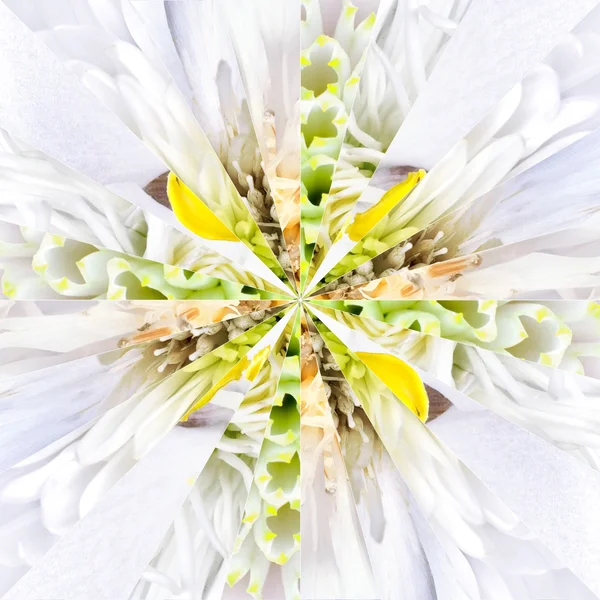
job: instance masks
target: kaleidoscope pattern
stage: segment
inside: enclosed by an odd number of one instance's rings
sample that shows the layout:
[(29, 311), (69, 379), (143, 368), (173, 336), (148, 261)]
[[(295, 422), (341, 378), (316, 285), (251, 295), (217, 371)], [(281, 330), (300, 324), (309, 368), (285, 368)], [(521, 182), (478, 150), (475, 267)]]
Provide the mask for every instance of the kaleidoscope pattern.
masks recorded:
[(0, 598), (14, 600), (600, 600), (600, 7), (596, 0), (55, 0), (1, 0), (0, 10)]

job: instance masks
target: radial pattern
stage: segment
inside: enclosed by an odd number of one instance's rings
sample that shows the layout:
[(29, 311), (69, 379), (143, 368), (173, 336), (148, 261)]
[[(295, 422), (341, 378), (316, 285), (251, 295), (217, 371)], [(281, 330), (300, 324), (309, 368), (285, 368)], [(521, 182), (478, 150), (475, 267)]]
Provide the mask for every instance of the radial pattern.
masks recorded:
[(0, 597), (9, 600), (600, 600), (600, 145), (600, 7), (595, 0), (55, 0), (0, 0)]

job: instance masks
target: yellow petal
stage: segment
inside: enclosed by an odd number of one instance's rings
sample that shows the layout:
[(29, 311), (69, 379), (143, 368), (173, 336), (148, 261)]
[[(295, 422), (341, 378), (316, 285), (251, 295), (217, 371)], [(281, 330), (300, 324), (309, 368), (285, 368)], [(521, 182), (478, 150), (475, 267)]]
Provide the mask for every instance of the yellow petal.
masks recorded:
[(381, 380), (421, 421), (426, 422), (428, 416), (429, 400), (423, 383), (418, 373), (403, 361), (392, 355), (383, 353), (355, 352), (360, 360)]
[(168, 176), (167, 193), (170, 203), (177, 218), (181, 223), (198, 236), (211, 240), (240, 241), (238, 237), (215, 215), (211, 211), (172, 171)]
[(358, 242), (384, 217), (402, 200), (410, 193), (423, 178), (426, 175), (424, 169), (418, 171), (409, 173), (405, 180), (388, 190), (376, 204), (363, 213), (356, 215), (353, 222), (347, 227), (347, 233), (352, 241)]
[(210, 402), (219, 391), (232, 381), (235, 381), (240, 379), (244, 370), (249, 364), (249, 360), (245, 355), (238, 363), (227, 372), (225, 376), (218, 381), (207, 393), (196, 401), (181, 419), (183, 421), (187, 421), (190, 414), (201, 408)]
[(246, 373), (246, 377), (249, 381), (253, 381), (259, 373), (264, 365), (271, 351), (271, 346), (266, 346), (258, 352), (256, 354), (251, 360), (250, 364)]
[(218, 392), (231, 382), (241, 379), (245, 372), (246, 378), (251, 381), (257, 376), (267, 359), (270, 352), (270, 346), (266, 346), (254, 356), (251, 361), (246, 355), (220, 379), (206, 394), (196, 401), (183, 417), (181, 421), (187, 421), (190, 414), (201, 408), (210, 402)]

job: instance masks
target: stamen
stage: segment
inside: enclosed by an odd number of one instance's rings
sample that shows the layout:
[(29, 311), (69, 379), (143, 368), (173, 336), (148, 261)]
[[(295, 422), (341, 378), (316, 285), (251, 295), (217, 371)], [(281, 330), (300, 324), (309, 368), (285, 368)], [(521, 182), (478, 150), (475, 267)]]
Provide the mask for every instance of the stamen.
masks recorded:
[(146, 342), (158, 339), (158, 338), (171, 335), (175, 332), (173, 330), (167, 327), (162, 327), (152, 330), (145, 331), (141, 333), (136, 335), (130, 340), (126, 340), (125, 345), (128, 345)]
[(265, 141), (268, 152), (269, 162), (271, 162), (275, 159), (277, 150), (275, 119), (275, 114), (271, 111), (265, 111), (263, 118)]
[(240, 179), (244, 179), (245, 175), (241, 168), (238, 160), (233, 160), (231, 164), (239, 175)]
[(200, 316), (200, 312), (199, 308), (195, 307), (193, 307), (184, 311), (180, 316), (184, 318), (189, 321), (193, 321)]
[(409, 297), (421, 291), (421, 290), (420, 286), (415, 285), (415, 284), (411, 282), (406, 285), (400, 288), (400, 293), (402, 297)]
[(430, 266), (426, 268), (426, 275), (433, 278), (443, 277), (457, 275), (468, 269), (477, 267), (481, 264), (482, 260), (480, 256), (475, 254), (464, 257), (461, 257), (438, 263)]
[(227, 135), (230, 140), (236, 137), (236, 133), (231, 124), (232, 123), (227, 122), (226, 125), (226, 129)]

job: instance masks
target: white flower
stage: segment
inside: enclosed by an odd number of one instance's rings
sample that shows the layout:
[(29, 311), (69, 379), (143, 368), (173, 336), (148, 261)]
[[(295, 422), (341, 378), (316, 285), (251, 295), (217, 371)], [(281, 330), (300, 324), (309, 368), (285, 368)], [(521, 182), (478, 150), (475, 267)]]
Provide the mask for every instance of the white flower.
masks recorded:
[(182, 0), (54, 0), (5, 0), (0, 6), (0, 345), (0, 592), (8, 600), (47, 597), (152, 600), (415, 598), (592, 600), (600, 595), (599, 558), (600, 449), (598, 187), (600, 80), (600, 11), (593, 0), (522, 2), (515, 0)]

